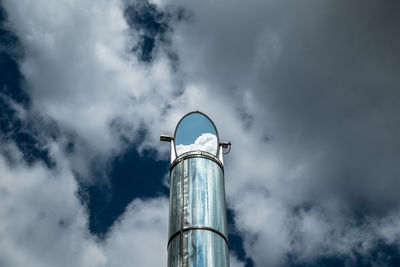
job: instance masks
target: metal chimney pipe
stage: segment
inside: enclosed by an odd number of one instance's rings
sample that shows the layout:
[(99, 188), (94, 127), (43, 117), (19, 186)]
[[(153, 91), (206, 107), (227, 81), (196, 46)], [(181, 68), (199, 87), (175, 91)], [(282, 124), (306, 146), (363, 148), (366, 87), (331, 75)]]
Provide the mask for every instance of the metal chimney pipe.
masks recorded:
[[(229, 267), (228, 235), (226, 215), (224, 168), (221, 150), (228, 144), (217, 142), (218, 152), (214, 154), (202, 150), (190, 151), (177, 155), (175, 146), (171, 148), (175, 154), (170, 166), (171, 185), (170, 190), (170, 200), (168, 246), (168, 267)], [(175, 138), (162, 136), (163, 141), (173, 142)], [(193, 113), (199, 113), (209, 118), (198, 110), (187, 114), (180, 120)], [(214, 123), (210, 121), (215, 127)]]

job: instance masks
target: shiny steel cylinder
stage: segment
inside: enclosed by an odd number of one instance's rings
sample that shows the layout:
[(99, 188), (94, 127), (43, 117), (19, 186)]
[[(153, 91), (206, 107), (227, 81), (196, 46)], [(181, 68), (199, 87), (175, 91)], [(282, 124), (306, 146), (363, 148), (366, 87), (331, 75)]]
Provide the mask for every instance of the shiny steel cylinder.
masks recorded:
[(228, 241), (224, 181), (223, 165), (215, 156), (206, 152), (189, 152), (179, 156), (171, 165), (170, 209), (169, 222), (168, 261), (168, 267), (229, 267), (229, 262)]

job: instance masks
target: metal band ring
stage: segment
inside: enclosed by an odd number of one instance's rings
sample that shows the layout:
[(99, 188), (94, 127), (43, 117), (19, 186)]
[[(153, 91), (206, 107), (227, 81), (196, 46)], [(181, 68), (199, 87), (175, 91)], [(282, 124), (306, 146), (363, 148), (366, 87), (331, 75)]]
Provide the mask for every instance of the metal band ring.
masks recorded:
[(192, 227), (187, 227), (179, 230), (173, 234), (171, 236), (168, 241), (167, 247), (168, 247), (172, 240), (174, 238), (182, 232), (193, 230), (205, 230), (213, 232), (217, 234), (222, 237), (225, 241), (227, 245), (229, 245), (228, 240), (225, 236), (224, 234), (223, 234), (219, 231), (213, 228), (205, 226), (190, 226)]
[(220, 160), (215, 156), (209, 153), (202, 151), (192, 151), (183, 154), (177, 158), (171, 163), (170, 168), (170, 173), (174, 167), (179, 163), (189, 158), (204, 158), (209, 159), (213, 161), (219, 165), (223, 173), (224, 171), (224, 167)]

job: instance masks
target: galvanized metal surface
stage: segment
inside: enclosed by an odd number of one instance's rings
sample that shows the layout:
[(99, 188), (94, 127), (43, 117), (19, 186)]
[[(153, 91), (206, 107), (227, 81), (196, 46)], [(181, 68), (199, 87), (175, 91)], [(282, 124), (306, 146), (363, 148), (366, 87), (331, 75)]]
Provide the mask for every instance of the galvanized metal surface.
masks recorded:
[(183, 254), (182, 256), (175, 252), (180, 250), (179, 246), (181, 237), (177, 236), (173, 238), (168, 248), (168, 266), (171, 267), (187, 266), (194, 267), (229, 267), (229, 256), (228, 247), (224, 239), (212, 231), (198, 230), (193, 230), (183, 233)]
[[(179, 163), (184, 160), (188, 158), (198, 158), (200, 157), (209, 159), (213, 161), (219, 165), (223, 172), (224, 170), (223, 160), (222, 162), (220, 159), (220, 158), (212, 154), (205, 151), (192, 151), (185, 153), (174, 159), (175, 160), (171, 162), (170, 168), (170, 172), (172, 172), (172, 169)], [(221, 159), (222, 157), (222, 151), (221, 153)]]
[(190, 157), (182, 158), (171, 170), (170, 218), (169, 229), (168, 256), (168, 267), (202, 266), (215, 267), (228, 267), (229, 263), (227, 237), (228, 233), (227, 230), (225, 196), (224, 185), (224, 175), (220, 164), (206, 157), (194, 157)]
[(228, 240), (225, 235), (220, 232), (217, 230), (216, 229), (205, 226), (193, 226), (189, 227), (186, 227), (181, 229), (181, 231), (178, 231), (169, 238), (168, 245), (169, 245), (172, 240), (173, 239), (182, 232), (193, 230), (206, 230), (211, 231), (217, 234), (223, 238), (227, 244), (229, 244)]

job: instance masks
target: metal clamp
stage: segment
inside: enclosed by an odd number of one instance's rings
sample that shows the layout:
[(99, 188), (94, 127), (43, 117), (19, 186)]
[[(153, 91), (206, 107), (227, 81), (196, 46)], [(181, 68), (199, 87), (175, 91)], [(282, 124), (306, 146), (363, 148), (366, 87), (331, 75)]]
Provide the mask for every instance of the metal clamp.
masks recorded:
[(171, 236), (168, 241), (167, 247), (168, 247), (172, 240), (178, 235), (183, 233), (184, 232), (192, 230), (205, 230), (213, 232), (217, 234), (223, 238), (228, 246), (229, 246), (228, 240), (226, 236), (224, 234), (217, 230), (213, 228), (205, 226), (189, 226), (191, 227), (186, 227), (178, 230), (178, 231), (171, 235)]

